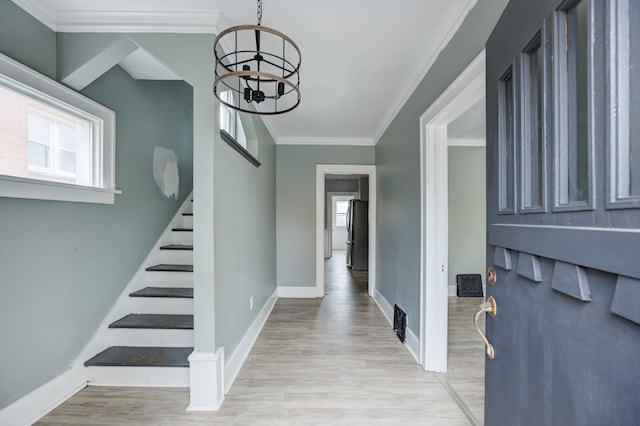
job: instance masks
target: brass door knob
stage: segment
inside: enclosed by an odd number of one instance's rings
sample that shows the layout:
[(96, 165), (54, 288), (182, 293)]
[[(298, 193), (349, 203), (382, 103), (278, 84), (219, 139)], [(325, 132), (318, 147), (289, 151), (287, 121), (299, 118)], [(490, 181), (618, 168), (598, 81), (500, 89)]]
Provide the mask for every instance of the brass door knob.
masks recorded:
[(490, 266), (487, 272), (487, 280), (492, 286), (496, 284), (497, 277), (496, 272), (493, 266)]

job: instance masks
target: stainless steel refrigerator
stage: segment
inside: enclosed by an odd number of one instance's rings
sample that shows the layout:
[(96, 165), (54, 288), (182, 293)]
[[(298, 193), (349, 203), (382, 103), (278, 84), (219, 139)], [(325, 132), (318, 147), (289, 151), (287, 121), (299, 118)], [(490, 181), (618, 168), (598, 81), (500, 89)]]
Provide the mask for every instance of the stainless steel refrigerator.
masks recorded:
[(346, 262), (348, 267), (358, 270), (368, 270), (368, 202), (359, 200), (350, 200), (347, 215), (347, 247)]

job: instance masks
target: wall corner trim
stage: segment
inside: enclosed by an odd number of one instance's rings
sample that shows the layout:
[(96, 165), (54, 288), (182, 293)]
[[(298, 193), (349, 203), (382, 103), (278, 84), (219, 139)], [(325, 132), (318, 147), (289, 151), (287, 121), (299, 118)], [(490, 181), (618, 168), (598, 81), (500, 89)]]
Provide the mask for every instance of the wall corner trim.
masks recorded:
[(224, 399), (224, 347), (220, 347), (215, 353), (194, 351), (188, 358), (190, 365), (190, 404), (187, 408), (187, 411), (217, 411), (221, 406)]
[(245, 334), (238, 346), (230, 356), (224, 368), (224, 389), (226, 395), (229, 391), (255, 343), (269, 317), (278, 299), (278, 289), (275, 289), (259, 313), (250, 327)]

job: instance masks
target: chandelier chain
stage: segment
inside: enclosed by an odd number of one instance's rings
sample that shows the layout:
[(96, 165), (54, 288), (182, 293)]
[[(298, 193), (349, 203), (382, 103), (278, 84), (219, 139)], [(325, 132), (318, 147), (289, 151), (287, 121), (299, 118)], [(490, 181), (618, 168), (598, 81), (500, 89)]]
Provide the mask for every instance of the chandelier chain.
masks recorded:
[(262, 0), (257, 0), (257, 11), (258, 25), (261, 25), (262, 13)]

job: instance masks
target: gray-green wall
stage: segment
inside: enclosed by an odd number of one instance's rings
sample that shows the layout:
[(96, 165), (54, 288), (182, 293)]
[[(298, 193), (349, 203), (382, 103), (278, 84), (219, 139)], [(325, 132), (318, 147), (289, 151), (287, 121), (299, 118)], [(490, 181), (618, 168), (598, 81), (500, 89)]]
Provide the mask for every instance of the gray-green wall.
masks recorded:
[(419, 148), (420, 139), (419, 118), (438, 97), (482, 50), (488, 37), (506, 4), (507, 0), (479, 0), (463, 22), (459, 29), (439, 56), (429, 71), (381, 137), (376, 146), (378, 223), (377, 232), (378, 243), (376, 288), (390, 304), (397, 303), (408, 314), (408, 327), (418, 337), (420, 332), (420, 177)]
[[(214, 225), (215, 239), (215, 298), (216, 320), (216, 344), (225, 348), (226, 360), (230, 357), (247, 330), (276, 288), (276, 145), (260, 118), (251, 116), (258, 141), (258, 159), (262, 164), (258, 169), (219, 138), (215, 142), (215, 205)], [(254, 297), (254, 309), (249, 311), (249, 297)]]
[(449, 231), (448, 282), (450, 286), (456, 284), (456, 274), (479, 274), (484, 275), (486, 242), (486, 228), (485, 147), (469, 147), (449, 146), (448, 151), (448, 207)]
[(375, 164), (375, 147), (337, 146), (304, 146), (278, 145), (276, 149), (276, 174), (277, 200), (276, 204), (277, 248), (277, 268), (278, 286), (289, 287), (312, 287), (316, 285), (315, 278), (316, 164), (359, 164), (368, 165)]
[[(137, 269), (192, 188), (192, 90), (185, 82), (143, 82), (133, 80), (117, 66), (86, 88), (82, 93), (116, 111), (116, 185), (124, 194), (116, 196), (116, 205), (107, 205), (0, 198), (0, 339), (2, 346), (0, 357), (0, 409), (65, 371), (80, 352)], [(46, 75), (53, 76), (56, 68), (57, 36), (8, 0), (0, 0), (0, 51)], [(153, 178), (153, 153), (155, 145), (173, 149), (179, 159), (180, 199), (167, 199), (162, 195)]]

